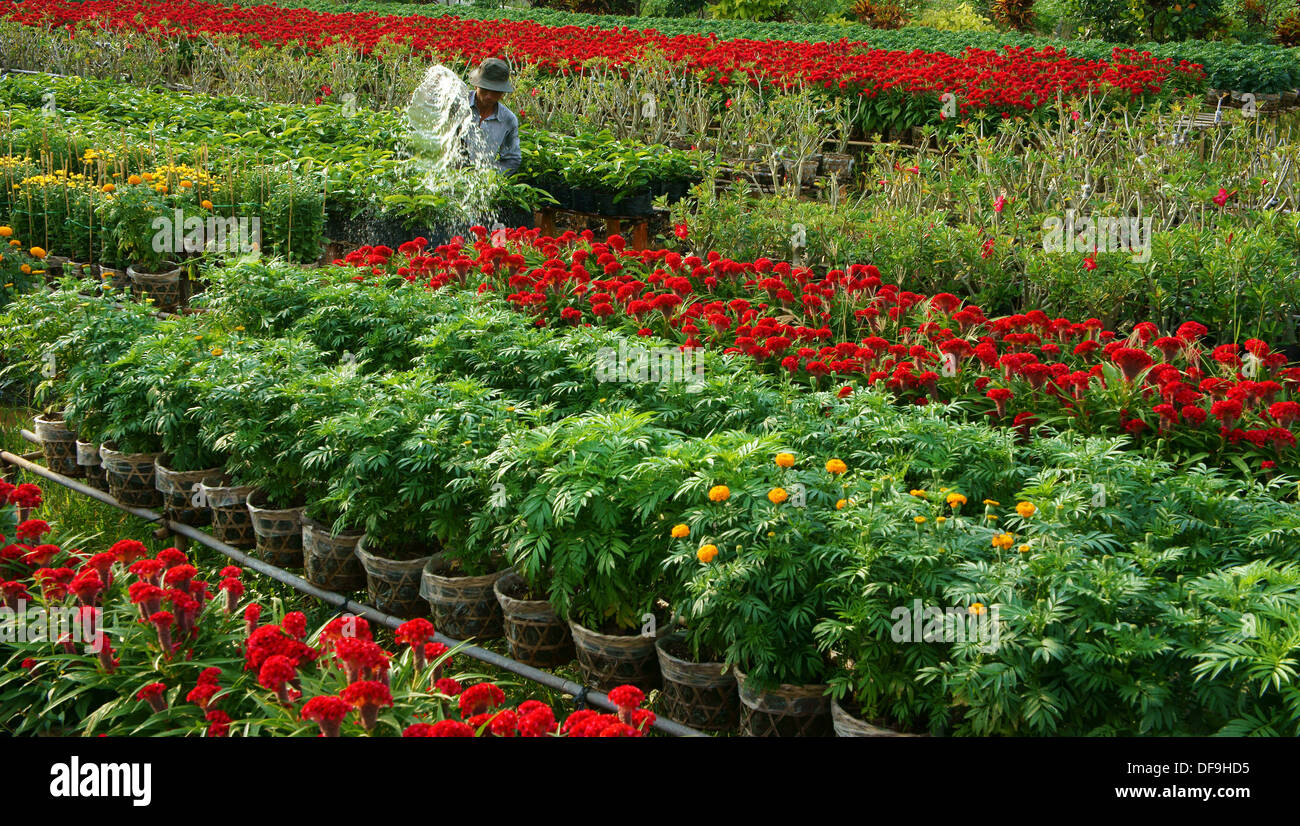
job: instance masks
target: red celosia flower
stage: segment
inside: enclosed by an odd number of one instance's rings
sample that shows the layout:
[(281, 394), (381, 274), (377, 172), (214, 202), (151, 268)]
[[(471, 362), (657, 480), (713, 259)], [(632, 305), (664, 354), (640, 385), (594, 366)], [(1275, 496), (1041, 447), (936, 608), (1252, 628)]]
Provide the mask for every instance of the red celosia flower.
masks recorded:
[(457, 680), (450, 678), (441, 678), (436, 680), (433, 689), (442, 694), (449, 696), (456, 696), (460, 694), (462, 690), (462, 686)]
[(38, 540), (46, 534), (50, 533), (52, 529), (48, 523), (42, 520), (28, 520), (19, 524), (16, 530), (16, 534), (19, 539), (34, 540)]
[(109, 552), (115, 555), (122, 564), (128, 565), (146, 556), (148, 552), (144, 544), (136, 540), (119, 540), (112, 545)]
[(378, 712), (381, 707), (391, 707), (393, 703), (391, 693), (388, 687), (382, 683), (371, 680), (363, 680), (351, 684), (345, 688), (341, 694), (342, 699), (355, 707), (359, 710), (363, 726), (368, 732), (372, 730), (377, 721)]
[(19, 601), (25, 601), (30, 600), (30, 596), (24, 583), (17, 581), (0, 582), (0, 591), (3, 595), (5, 606), (17, 614), (20, 610)]
[(465, 689), (461, 692), (458, 699), (461, 716), (468, 717), (486, 712), (499, 706), (504, 702), (505, 696), (503, 691), (494, 684), (489, 682), (476, 684)]
[(295, 665), (288, 657), (281, 655), (272, 655), (263, 662), (259, 671), (258, 680), (259, 684), (266, 688), (276, 692), (279, 702), (283, 705), (290, 705), (292, 700), (289, 694), (287, 683), (296, 678), (297, 674)]
[(347, 701), (337, 696), (331, 695), (324, 695), (312, 698), (305, 703), (300, 714), (302, 719), (317, 722), (322, 737), (338, 737), (342, 721), (352, 709), (352, 705)]
[(622, 685), (611, 690), (608, 694), (608, 699), (618, 707), (618, 718), (622, 722), (630, 725), (632, 711), (641, 705), (645, 698), (644, 692), (632, 685)]
[(209, 737), (223, 737), (228, 736), (231, 719), (227, 713), (223, 711), (214, 709), (206, 712), (205, 719), (209, 724), (206, 734)]
[(416, 668), (423, 669), (425, 662), (425, 643), (435, 632), (434, 625), (425, 618), (417, 618), (407, 621), (398, 627), (396, 637), (399, 641), (407, 643), (412, 649)]
[(143, 581), (156, 586), (160, 584), (160, 577), (165, 568), (165, 564), (155, 559), (140, 559), (130, 565), (128, 571)]
[(227, 616), (233, 614), (237, 606), (238, 599), (244, 592), (244, 587), (241, 581), (233, 577), (225, 577), (219, 584), (218, 588), (226, 594), (224, 611)]
[(200, 681), (196, 686), (187, 693), (186, 700), (197, 705), (202, 709), (206, 710), (209, 703), (214, 695), (220, 691), (220, 686), (214, 682), (206, 682)]
[(42, 504), (42, 493), (39, 487), (30, 483), (21, 483), (8, 492), (7, 496), (8, 502), (22, 508), (36, 508)]
[(1121, 368), (1126, 381), (1131, 382), (1144, 370), (1151, 366), (1154, 362), (1150, 354), (1143, 350), (1132, 348), (1123, 347), (1115, 349), (1111, 354), (1112, 361)]
[(1287, 427), (1298, 418), (1300, 418), (1300, 403), (1286, 401), (1284, 402), (1277, 402), (1269, 406), (1268, 411), (1270, 416), (1280, 423), (1283, 427)]
[(157, 554), (156, 558), (164, 564), (167, 568), (171, 568), (189, 563), (186, 555), (174, 547), (169, 547), (164, 549)]
[(245, 633), (250, 636), (258, 626), (261, 612), (261, 606), (253, 602), (245, 608), (244, 616), (245, 624)]
[(444, 720), (433, 724), (430, 729), (428, 736), (433, 737), (474, 737), (474, 731), (471, 727), (462, 722), (453, 720)]
[(299, 640), (305, 639), (307, 631), (307, 625), (305, 615), (299, 611), (292, 611), (285, 614), (281, 622), (281, 627), (290, 635)]
[(187, 564), (179, 564), (168, 569), (163, 578), (164, 585), (181, 590), (187, 590), (190, 580), (197, 574), (197, 570), (193, 565)]
[(167, 708), (163, 695), (166, 691), (167, 687), (164, 683), (158, 682), (154, 682), (142, 687), (135, 695), (137, 701), (147, 701), (156, 713), (163, 711)]

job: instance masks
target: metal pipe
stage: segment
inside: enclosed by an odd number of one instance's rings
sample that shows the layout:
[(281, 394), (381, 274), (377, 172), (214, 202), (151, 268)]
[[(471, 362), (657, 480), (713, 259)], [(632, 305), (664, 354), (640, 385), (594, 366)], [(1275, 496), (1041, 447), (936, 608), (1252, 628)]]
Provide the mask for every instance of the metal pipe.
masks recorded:
[[(0, 460), (18, 467), (149, 522), (161, 524), (177, 535), (183, 536), (224, 555), (244, 566), (339, 609), (381, 624), (395, 630), (403, 620), (314, 585), (304, 579), (245, 553), (193, 527), (169, 520), (163, 516), (147, 509), (124, 505), (108, 494), (57, 473), (8, 451), (0, 451)], [(466, 644), (457, 651), (480, 661), (611, 711), (617, 710), (606, 694), (473, 645)], [(652, 726), (656, 729), (672, 736), (704, 736), (701, 732), (660, 716)], [(436, 632), (435, 639), (451, 647), (461, 646), (462, 642)], [(39, 443), (39, 437), (23, 428), (21, 435), (28, 441)]]

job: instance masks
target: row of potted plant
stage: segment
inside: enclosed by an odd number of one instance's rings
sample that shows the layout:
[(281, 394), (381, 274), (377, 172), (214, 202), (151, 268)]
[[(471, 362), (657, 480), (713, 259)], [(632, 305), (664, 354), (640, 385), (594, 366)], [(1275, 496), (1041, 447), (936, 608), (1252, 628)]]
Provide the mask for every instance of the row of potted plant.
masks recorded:
[(92, 735), (317, 736), (644, 736), (657, 715), (641, 707), (645, 695), (633, 686), (616, 687), (609, 695), (621, 708), (614, 715), (579, 709), (564, 717), (519, 686), (495, 684), (466, 666), (455, 650), (433, 641), (434, 625), (421, 618), (402, 624), (391, 637), (390, 651), (364, 618), (346, 614), (319, 623), (259, 594), (259, 583), (238, 566), (209, 566), (172, 547), (153, 553), (140, 541), (125, 538), (100, 551), (75, 549), (83, 540), (30, 515), (40, 511), (42, 493), (36, 485), (0, 483), (0, 523), (15, 539), (0, 550), (0, 597), (8, 611), (3, 621), (6, 646), (0, 676), (0, 697), (4, 697), (3, 725), (12, 732)]
[[(1183, 474), (1161, 460), (1122, 450), (1123, 439), (1084, 438), (1067, 432), (1022, 440), (1014, 431), (939, 415), (934, 406), (896, 405), (884, 393), (806, 392), (750, 369), (733, 355), (705, 352), (706, 378), (698, 393), (650, 382), (594, 380), (603, 349), (641, 342), (598, 327), (540, 327), (476, 290), (430, 292), (382, 270), (351, 276), (355, 269), (299, 270), (246, 264), (211, 273), (210, 313), (162, 322), (64, 293), (26, 297), (9, 313), (10, 322), (32, 330), (6, 343), (15, 372), (39, 366), (39, 355), (57, 340), (56, 361), (72, 363), (43, 387), (43, 399), (68, 403), (69, 420), (96, 433), (152, 437), (124, 422), (151, 414), (158, 423), (153, 450), (193, 438), (246, 469), (237, 482), (321, 491), (307, 512), (334, 531), (365, 531), (361, 550), (383, 563), (369, 569), (373, 602), (417, 605), (421, 589), (444, 629), (474, 622), (480, 635), (495, 633), (487, 581), (518, 657), (564, 657), (568, 629), (587, 677), (597, 684), (668, 681), (676, 716), (703, 726), (742, 715), (751, 734), (829, 732), (831, 690), (858, 719), (897, 728), (962, 733), (1174, 732), (1225, 730), (1255, 716), (1285, 729), (1286, 701), (1231, 702), (1251, 682), (1247, 661), (1235, 661), (1219, 678), (1188, 681), (1173, 676), (1220, 665), (1213, 658), (1245, 643), (1252, 658), (1270, 656), (1268, 635), (1241, 643), (1233, 596), (1207, 615), (1203, 596), (1212, 581), (1261, 570), (1290, 553), (1276, 528), (1294, 517), (1287, 478), (1234, 480), (1213, 469)], [(999, 649), (942, 639), (903, 640), (894, 609), (998, 607)], [(182, 388), (169, 411), (140, 387), (157, 379), (154, 353), (172, 352), (188, 369), (165, 380)], [(1160, 655), (1134, 653), (1118, 668), (1085, 652), (1131, 644), (1133, 616)], [(716, 676), (706, 702), (675, 664), (658, 666), (655, 643), (685, 622), (658, 651)], [(416, 345), (408, 364), (380, 363), (404, 326)], [(1034, 607), (1041, 593), (1077, 605), (1086, 621)], [(991, 675), (1046, 685), (1037, 704)], [(1259, 614), (1271, 625), (1284, 585), (1262, 598)], [(329, 296), (332, 339), (319, 338), (321, 296)], [(1135, 684), (1168, 686), (1158, 697), (1133, 692)], [(1195, 622), (1173, 622), (1196, 602)]]

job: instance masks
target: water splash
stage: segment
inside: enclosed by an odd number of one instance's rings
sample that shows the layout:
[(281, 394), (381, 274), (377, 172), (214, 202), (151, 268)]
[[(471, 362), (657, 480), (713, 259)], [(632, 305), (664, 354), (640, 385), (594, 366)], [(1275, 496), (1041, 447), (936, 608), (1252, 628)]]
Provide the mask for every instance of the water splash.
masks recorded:
[(473, 224), (492, 225), (495, 214), (491, 204), (499, 183), (495, 161), (485, 149), (469, 99), (470, 89), (453, 70), (436, 64), (428, 70), (413, 95), (407, 110), (407, 119), (410, 126), (409, 142), (413, 157), (412, 161), (430, 192), (446, 198), (452, 207), (455, 223), (468, 227)]

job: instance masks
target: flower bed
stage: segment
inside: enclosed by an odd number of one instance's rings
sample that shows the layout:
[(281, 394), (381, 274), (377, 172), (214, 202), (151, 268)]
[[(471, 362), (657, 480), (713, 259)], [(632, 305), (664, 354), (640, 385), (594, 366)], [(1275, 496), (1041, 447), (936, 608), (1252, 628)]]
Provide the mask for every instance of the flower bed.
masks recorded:
[(1192, 320), (1164, 333), (1148, 322), (1121, 336), (1094, 319), (1050, 318), (1041, 310), (989, 320), (980, 308), (950, 294), (920, 295), (883, 283), (873, 265), (855, 265), (821, 274), (780, 261), (735, 262), (710, 253), (706, 259), (665, 251), (632, 251), (616, 235), (606, 243), (585, 244), (573, 233), (552, 240), (532, 231), (514, 231), (505, 247), (493, 247), (482, 227), (472, 248), (450, 243), (430, 252), (413, 243), (395, 250), (361, 248), (346, 259), (376, 276), (395, 274), (439, 288), (471, 278), (478, 290), (495, 290), (540, 325), (608, 325), (636, 335), (670, 341), (684, 349), (708, 347), (750, 358), (761, 368), (815, 388), (836, 388), (841, 396), (878, 384), (903, 403), (944, 405), (960, 415), (986, 416), (1029, 439), (1045, 426), (1066, 427), (1085, 433), (1127, 433), (1187, 462), (1232, 455), (1244, 472), (1298, 467), (1293, 425), (1300, 417), (1300, 370), (1260, 339), (1205, 345), (1206, 327)]
[[(37, 374), (48, 351), (61, 366), (45, 387), (68, 403), (71, 426), (120, 427), (163, 382), (179, 389), (153, 416), (201, 410), (197, 439), (219, 453), (234, 445), (247, 464), (268, 439), (280, 449), (240, 472), (270, 472), (324, 491), (319, 506), (334, 528), (440, 541), (464, 570), (499, 571), (499, 554), (571, 621), (602, 634), (633, 630), (666, 604), (687, 619), (686, 646), (698, 657), (715, 656), (744, 672), (750, 726), (775, 685), (827, 685), (862, 717), (910, 730), (967, 734), (1293, 732), (1295, 715), (1289, 698), (1260, 690), (1260, 664), (1291, 650), (1282, 633), (1295, 613), (1293, 476), (1180, 468), (1162, 458), (1159, 443), (1126, 450), (1130, 437), (1084, 437), (1068, 427), (1027, 440), (976, 415), (963, 422), (958, 406), (896, 404), (882, 386), (842, 396), (755, 369), (753, 357), (703, 348), (704, 380), (696, 393), (662, 383), (596, 380), (603, 349), (668, 342), (593, 326), (538, 326), (488, 289), (425, 289), (375, 264), (371, 270), (242, 264), (214, 271), (201, 316), (164, 322), (64, 292), (23, 296), (8, 310), (5, 353), (15, 372)], [(917, 601), (977, 613), (998, 607), (999, 648), (935, 638), (899, 646), (892, 611)], [(414, 342), (408, 364), (379, 358), (405, 337)], [(181, 373), (169, 375), (149, 366), (158, 352), (172, 352)], [(1242, 640), (1243, 611), (1253, 616), (1258, 635)], [(168, 427), (161, 445), (194, 430)], [(1044, 687), (1031, 697), (1017, 687), (1028, 683)]]
[[(2, 683), (6, 723), (17, 722), (17, 733), (48, 731), (86, 735), (157, 735), (176, 732), (194, 735), (330, 736), (642, 736), (656, 719), (653, 712), (638, 708), (645, 697), (629, 686), (611, 692), (628, 707), (616, 715), (577, 710), (560, 723), (551, 707), (511, 687), (509, 704), (505, 690), (473, 673), (455, 670), (455, 651), (431, 640), (435, 628), (426, 620), (411, 620), (396, 630), (394, 652), (380, 645), (365, 618), (342, 614), (311, 631), (304, 613), (291, 610), (266, 623), (253, 583), (244, 581), (242, 568), (228, 565), (203, 575), (184, 553), (170, 547), (151, 557), (143, 543), (125, 539), (98, 553), (66, 548), (64, 538), (42, 519), (15, 523), (14, 506), (39, 507), (41, 491), (33, 485), (0, 485), (4, 519), (16, 532), (16, 541), (0, 550), (0, 592), (9, 611)], [(59, 618), (61, 633), (17, 627), (38, 615)]]
[(938, 94), (955, 93), (961, 112), (987, 112), (1005, 118), (1043, 108), (1061, 96), (1112, 92), (1124, 103), (1157, 93), (1167, 85), (1202, 84), (1204, 75), (1195, 65), (1164, 60), (1116, 48), (1109, 61), (1076, 60), (1050, 50), (1010, 48), (999, 51), (966, 50), (960, 57), (939, 53), (874, 50), (840, 43), (807, 43), (772, 41), (721, 41), (701, 36), (664, 37), (655, 33), (571, 28), (557, 30), (530, 22), (501, 23), (449, 17), (438, 19), (332, 14), (264, 6), (238, 9), (196, 2), (177, 5), (114, 1), (65, 3), (48, 0), (38, 7), (23, 5), (0, 6), (0, 14), (34, 25), (67, 26), (89, 19), (135, 30), (235, 36), (253, 45), (296, 43), (308, 51), (343, 39), (367, 53), (383, 50), (382, 42), (398, 41), (433, 57), (471, 64), (504, 51), (553, 71), (578, 71), (588, 59), (603, 58), (618, 64), (636, 60), (639, 51), (651, 46), (721, 86), (743, 83), (782, 89), (804, 84), (874, 101), (868, 108), (877, 120), (896, 120), (901, 107), (916, 109), (916, 122), (932, 121)]
[[(1006, 46), (1040, 49), (1052, 48), (1080, 59), (1109, 60), (1115, 48), (1135, 48), (1163, 59), (1184, 60), (1202, 65), (1213, 87), (1263, 93), (1292, 90), (1300, 84), (1300, 50), (1266, 45), (1245, 45), (1196, 40), (1121, 45), (1098, 40), (1060, 39), (1017, 32), (944, 31), (918, 26), (889, 30), (854, 24), (827, 25), (718, 19), (633, 17), (573, 13), (547, 8), (512, 9), (451, 6), (438, 14), (467, 19), (529, 21), (558, 28), (577, 27), (607, 30), (629, 29), (669, 36), (696, 35), (722, 40), (820, 42), (834, 43), (841, 40), (868, 43), (877, 49), (937, 51), (959, 56), (969, 48), (996, 50)], [(430, 16), (429, 7), (420, 4), (367, 0), (340, 3), (336, 0), (254, 0), (253, 4), (266, 3), (288, 8), (304, 8), (324, 12), (368, 12), (376, 14)]]

